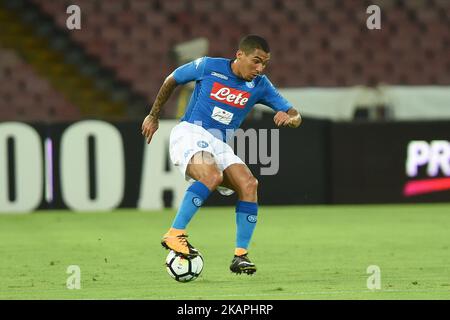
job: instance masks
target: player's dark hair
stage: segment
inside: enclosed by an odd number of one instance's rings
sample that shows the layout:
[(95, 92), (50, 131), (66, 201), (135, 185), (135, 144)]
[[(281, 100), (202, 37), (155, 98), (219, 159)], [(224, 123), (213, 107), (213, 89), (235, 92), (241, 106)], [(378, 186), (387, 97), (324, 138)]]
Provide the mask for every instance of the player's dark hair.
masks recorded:
[(239, 44), (239, 50), (243, 51), (245, 54), (249, 54), (253, 52), (256, 48), (262, 50), (267, 53), (270, 53), (270, 49), (268, 44), (266, 40), (263, 38), (259, 36), (255, 35), (248, 35), (241, 39), (241, 40)]

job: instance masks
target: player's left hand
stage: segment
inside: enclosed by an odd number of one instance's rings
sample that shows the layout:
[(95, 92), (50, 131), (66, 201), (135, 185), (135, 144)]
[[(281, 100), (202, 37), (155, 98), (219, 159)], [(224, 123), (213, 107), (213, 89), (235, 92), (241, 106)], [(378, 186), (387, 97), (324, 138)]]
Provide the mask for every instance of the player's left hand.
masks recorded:
[(287, 126), (289, 125), (291, 121), (291, 118), (286, 112), (280, 111), (279, 112), (278, 111), (274, 117), (274, 120), (275, 124), (279, 127), (283, 126)]

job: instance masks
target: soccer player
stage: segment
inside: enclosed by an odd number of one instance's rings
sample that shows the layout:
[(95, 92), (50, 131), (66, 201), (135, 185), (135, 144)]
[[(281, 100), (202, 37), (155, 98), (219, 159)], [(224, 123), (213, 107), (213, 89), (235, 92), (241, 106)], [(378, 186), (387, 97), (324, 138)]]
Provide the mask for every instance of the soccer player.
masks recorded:
[(161, 109), (177, 85), (182, 85), (196, 80), (195, 88), (185, 113), (180, 122), (172, 130), (170, 136), (170, 157), (175, 166), (179, 168), (186, 179), (192, 183), (187, 190), (171, 227), (163, 237), (161, 244), (166, 248), (187, 256), (197, 256), (199, 251), (187, 241), (186, 229), (188, 224), (210, 194), (217, 189), (221, 194), (228, 195), (236, 191), (238, 197), (236, 208), (236, 223), (237, 229), (235, 253), (230, 268), (231, 272), (251, 274), (256, 271), (256, 267), (247, 256), (247, 250), (256, 225), (258, 209), (257, 198), (257, 190), (258, 182), (247, 166), (234, 152), (226, 142), (231, 138), (229, 132), (237, 129), (256, 103), (267, 105), (275, 111), (274, 122), (278, 126), (298, 127), (301, 123), (301, 117), (298, 111), (285, 99), (281, 96), (266, 76), (262, 74), (270, 58), (270, 49), (265, 39), (255, 35), (248, 35), (241, 40), (234, 59), (203, 57), (179, 67), (166, 78), (159, 91), (149, 114), (144, 120), (142, 126), (142, 132), (149, 144), (157, 128)]

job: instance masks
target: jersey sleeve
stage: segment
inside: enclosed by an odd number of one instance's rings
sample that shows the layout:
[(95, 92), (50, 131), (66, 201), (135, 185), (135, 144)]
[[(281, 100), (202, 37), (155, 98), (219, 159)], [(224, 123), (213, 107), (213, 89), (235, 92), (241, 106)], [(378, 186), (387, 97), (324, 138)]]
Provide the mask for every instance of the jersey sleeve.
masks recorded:
[(278, 91), (273, 85), (268, 78), (264, 76), (263, 80), (264, 82), (264, 89), (262, 98), (258, 102), (266, 105), (276, 111), (282, 111), (287, 112), (292, 106)]
[(183, 65), (174, 70), (172, 74), (175, 80), (179, 84), (184, 84), (189, 82), (199, 80), (203, 76), (207, 59), (207, 57), (202, 57)]

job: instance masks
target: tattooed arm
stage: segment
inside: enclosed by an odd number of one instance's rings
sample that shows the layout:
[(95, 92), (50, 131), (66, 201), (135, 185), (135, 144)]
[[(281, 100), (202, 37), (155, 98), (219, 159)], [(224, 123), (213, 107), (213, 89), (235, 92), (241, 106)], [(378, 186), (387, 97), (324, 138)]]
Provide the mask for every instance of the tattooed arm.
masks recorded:
[(148, 145), (151, 140), (153, 135), (159, 127), (159, 120), (161, 109), (167, 101), (171, 95), (177, 85), (177, 83), (172, 75), (169, 75), (164, 82), (160, 89), (150, 112), (145, 118), (142, 125), (142, 134), (147, 140)]
[(160, 114), (161, 109), (163, 106), (167, 101), (171, 95), (177, 85), (176, 81), (172, 75), (169, 75), (165, 80), (158, 93), (149, 115), (158, 119)]

